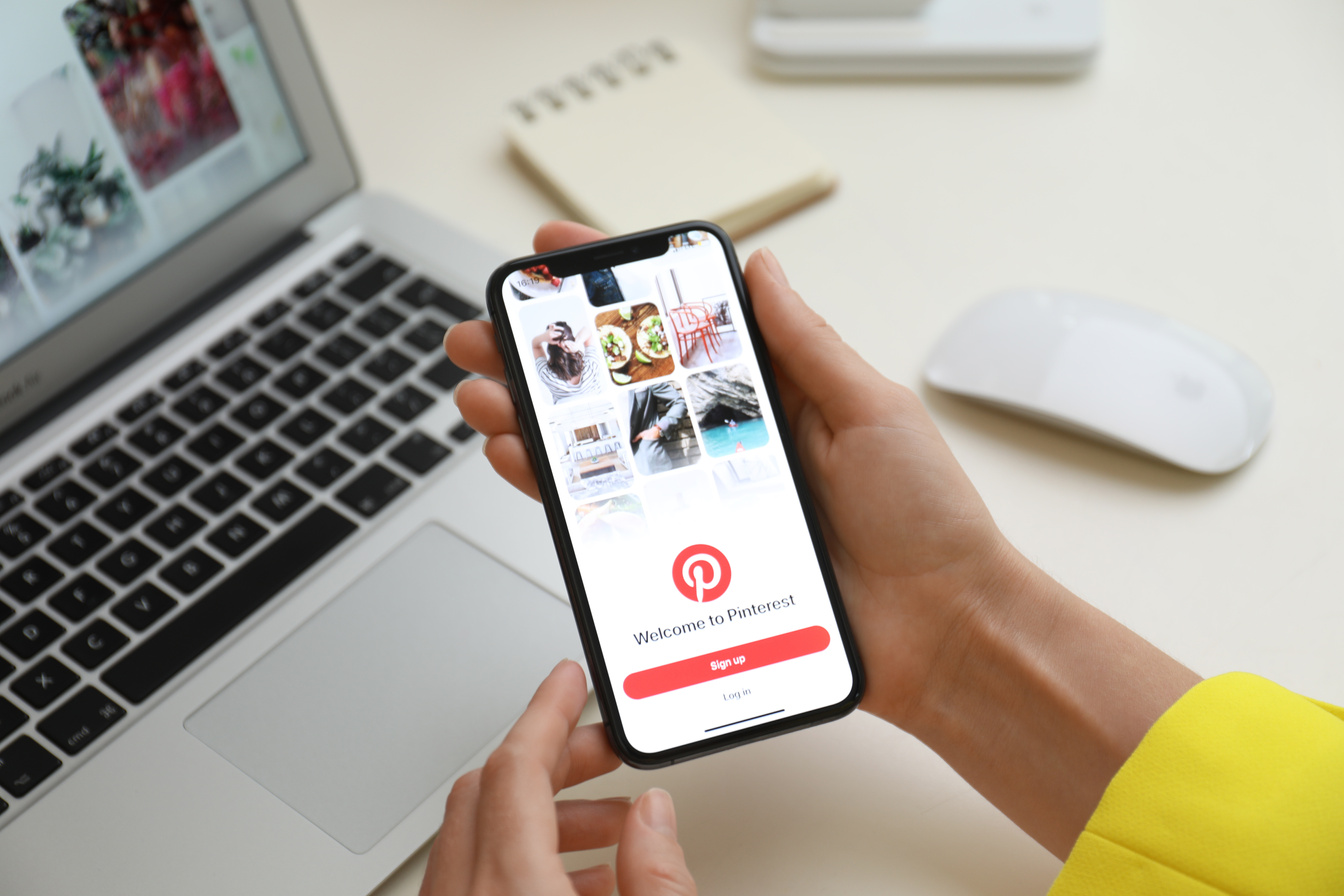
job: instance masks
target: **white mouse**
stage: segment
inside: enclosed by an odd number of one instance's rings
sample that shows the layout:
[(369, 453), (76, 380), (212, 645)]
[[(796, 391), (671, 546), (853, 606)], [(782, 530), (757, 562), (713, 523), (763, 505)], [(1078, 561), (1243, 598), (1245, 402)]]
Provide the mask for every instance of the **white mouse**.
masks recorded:
[(1273, 409), (1273, 390), (1266, 376), (1243, 354), (1202, 332), (1149, 311), (1104, 299), (1060, 291), (1028, 289), (995, 294), (970, 309), (942, 338), (925, 367), (925, 379), (936, 388), (992, 403), (1004, 409), (1150, 455), (1187, 469), (1206, 474), (1228, 473), (1251, 458), (1268, 435)]

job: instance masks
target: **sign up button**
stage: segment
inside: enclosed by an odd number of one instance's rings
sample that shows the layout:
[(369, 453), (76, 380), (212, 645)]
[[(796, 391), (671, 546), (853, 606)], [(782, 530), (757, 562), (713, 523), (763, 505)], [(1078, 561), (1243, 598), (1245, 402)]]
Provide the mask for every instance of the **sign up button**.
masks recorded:
[(830, 634), (819, 625), (713, 652), (634, 673), (625, 678), (624, 692), (633, 699), (641, 699), (822, 651), (830, 644)]

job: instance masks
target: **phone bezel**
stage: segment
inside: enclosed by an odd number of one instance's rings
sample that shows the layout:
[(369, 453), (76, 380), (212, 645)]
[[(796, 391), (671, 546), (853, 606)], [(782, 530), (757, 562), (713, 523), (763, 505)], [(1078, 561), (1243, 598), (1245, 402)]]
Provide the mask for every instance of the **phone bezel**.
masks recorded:
[[(487, 287), (487, 308), (494, 326), (496, 342), (503, 357), (508, 387), (519, 415), (522, 434), (533, 463), (550, 528), (606, 730), (614, 750), (626, 764), (643, 769), (658, 768), (843, 717), (854, 710), (864, 694), (865, 677), (809, 489), (804, 477), (771, 368), (734, 247), (726, 232), (709, 221), (689, 221), (555, 251), (513, 259), (494, 270)], [(763, 387), (771, 403), (775, 421), (831, 605), (839, 637), (849, 663), (853, 685), (849, 694), (839, 702), (778, 720), (653, 753), (637, 750), (626, 738), (556, 484), (543, 448), (544, 438), (526, 379), (526, 370), (503, 299), (506, 278), (516, 270), (546, 263), (555, 271), (590, 271), (666, 254), (668, 237), (691, 229), (711, 232), (720, 242), (743, 313), (743, 322), (757, 359)]]

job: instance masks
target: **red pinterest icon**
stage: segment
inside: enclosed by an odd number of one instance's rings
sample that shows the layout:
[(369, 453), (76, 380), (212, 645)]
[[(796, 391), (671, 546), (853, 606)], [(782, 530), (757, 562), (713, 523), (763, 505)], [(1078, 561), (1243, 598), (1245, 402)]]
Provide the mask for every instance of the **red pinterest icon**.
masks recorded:
[(699, 602), (712, 601), (723, 595), (729, 586), (731, 578), (731, 567), (725, 555), (715, 547), (705, 544), (695, 544), (684, 549), (677, 555), (673, 565), (673, 581), (680, 593), (687, 598)]

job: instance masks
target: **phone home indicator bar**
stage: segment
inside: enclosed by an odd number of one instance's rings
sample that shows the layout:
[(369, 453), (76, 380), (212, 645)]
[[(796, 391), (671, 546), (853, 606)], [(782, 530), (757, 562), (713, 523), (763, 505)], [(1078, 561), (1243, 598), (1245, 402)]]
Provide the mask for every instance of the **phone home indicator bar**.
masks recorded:
[(624, 680), (624, 692), (633, 699), (641, 699), (823, 651), (830, 645), (830, 635), (821, 625), (806, 628), (633, 673)]

